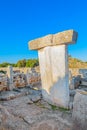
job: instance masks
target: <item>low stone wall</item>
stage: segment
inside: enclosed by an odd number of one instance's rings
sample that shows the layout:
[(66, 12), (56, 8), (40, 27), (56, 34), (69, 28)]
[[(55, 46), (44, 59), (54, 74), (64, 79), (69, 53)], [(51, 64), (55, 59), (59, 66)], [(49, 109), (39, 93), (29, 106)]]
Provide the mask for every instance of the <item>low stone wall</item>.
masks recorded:
[[(28, 72), (26, 71), (32, 68), (26, 67), (20, 67), (22, 68), (18, 67), (13, 67), (13, 71), (17, 71), (25, 73)], [(7, 71), (7, 67), (0, 67), (0, 70)]]
[(7, 75), (2, 75), (4, 74), (0, 75), (0, 91), (3, 90), (7, 90), (8, 86), (8, 79)]
[(87, 72), (87, 68), (69, 68), (70, 72), (71, 70), (72, 76), (75, 76), (83, 74), (85, 72), (86, 73)]
[(21, 73), (17, 74), (16, 73), (13, 77), (13, 85), (16, 87), (25, 87), (27, 84), (26, 75)]
[[(86, 69), (87, 70), (86, 68), (69, 68), (69, 69), (71, 72), (73, 76), (75, 76), (79, 75), (81, 71), (79, 70), (83, 70), (83, 73)], [(28, 67), (20, 67), (22, 68), (18, 67), (13, 67), (13, 71), (20, 72), (21, 73), (25, 73), (30, 70), (32, 69)], [(35, 67), (36, 72), (40, 73), (40, 69), (38, 65), (37, 67)], [(0, 70), (7, 71), (7, 67), (0, 67)]]
[[(41, 82), (41, 79), (39, 67), (40, 66), (33, 68), (35, 69), (27, 68), (23, 68), (13, 67), (13, 73), (12, 71), (13, 75), (12, 78), (13, 82), (13, 86), (16, 87), (24, 87), (28, 85), (34, 85), (38, 82)], [(79, 74), (80, 75), (83, 77), (87, 77), (87, 69), (83, 69), (74, 68), (70, 69), (68, 70), (70, 70), (69, 77), (69, 83), (70, 89), (73, 88), (74, 90), (75, 86), (74, 88), (75, 85), (77, 89), (78, 86), (79, 84), (79, 80), (77, 80), (79, 78), (76, 78)], [(8, 74), (3, 74), (0, 74), (0, 92), (1, 90), (5, 90), (9, 89), (9, 79)], [(0, 70), (7, 71), (7, 73), (8, 73), (8, 68), (2, 67), (4, 68), (0, 68)], [(76, 81), (76, 83), (74, 79), (73, 78), (72, 80), (73, 76), (75, 77)]]
[(72, 76), (75, 76), (79, 75), (79, 68), (69, 68), (70, 72), (71, 70)]
[[(26, 72), (31, 70), (31, 68), (29, 67), (13, 67), (13, 71), (19, 72), (22, 73), (26, 73)], [(7, 71), (7, 67), (0, 67), (0, 70)], [(40, 72), (39, 66), (38, 66), (36, 67), (35, 68), (36, 72)]]
[(0, 91), (5, 90), (12, 90), (13, 88), (17, 88), (29, 86), (29, 85), (32, 86), (30, 85), (34, 85), (38, 82), (41, 82), (40, 73), (39, 73), (35, 71), (37, 70), (28, 68), (24, 69), (26, 70), (26, 73), (20, 72), (20, 70), (15, 70), (15, 72), (12, 68), (12, 67), (8, 69), (7, 70), (7, 74), (0, 73)]

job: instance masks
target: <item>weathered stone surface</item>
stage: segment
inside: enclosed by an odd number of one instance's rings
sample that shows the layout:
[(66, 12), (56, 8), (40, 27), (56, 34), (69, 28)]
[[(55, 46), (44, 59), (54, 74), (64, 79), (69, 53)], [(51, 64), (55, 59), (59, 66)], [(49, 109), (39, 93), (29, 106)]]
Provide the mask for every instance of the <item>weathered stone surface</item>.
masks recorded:
[(31, 101), (35, 102), (34, 103), (40, 100), (41, 98), (41, 96), (39, 95), (35, 95), (30, 97)]
[(81, 78), (81, 85), (87, 87), (87, 78)]
[(87, 128), (87, 92), (79, 90), (78, 90), (76, 94), (74, 99), (73, 114), (73, 130), (86, 130)]
[(68, 57), (67, 46), (65, 45), (61, 45), (63, 46), (54, 46), (46, 47), (38, 51), (39, 55), (39, 59), (41, 75), (42, 85), (42, 94), (45, 100), (49, 102), (50, 103), (58, 105), (62, 107), (68, 107), (69, 99), (69, 84), (68, 79), (69, 81), (68, 70)]
[(5, 101), (13, 99), (19, 97), (30, 94), (32, 93), (30, 89), (29, 91), (29, 88), (26, 88), (22, 89), (18, 90), (20, 89), (16, 90), (18, 89), (14, 89), (14, 91), (4, 91), (3, 93), (3, 90), (0, 94), (0, 101)]
[(74, 96), (76, 94), (76, 90), (75, 89), (73, 90), (69, 90), (70, 96)]
[(87, 80), (86, 82), (82, 80), (81, 83), (81, 85), (86, 86), (87, 86)]
[(39, 130), (52, 130), (52, 126), (48, 125), (47, 123), (43, 123), (42, 125), (41, 123), (38, 129)]
[(69, 89), (73, 90), (75, 88), (74, 84), (74, 80), (72, 76), (72, 73), (69, 69)]
[[(41, 106), (36, 104), (37, 103), (33, 104), (35, 103), (29, 105), (29, 104), (31, 97), (35, 96), (36, 95), (41, 95), (41, 93), (40, 91), (32, 90), (32, 94), (31, 92), (31, 89), (29, 89), (31, 94), (23, 96), (15, 98), (15, 99), (7, 101), (4, 101), (0, 102), (0, 130), (32, 130), (37, 130), (42, 129), (49, 130), (49, 128), (53, 130), (57, 128), (63, 130), (68, 130), (66, 129), (71, 128), (72, 124), (71, 114), (70, 113), (66, 113), (62, 111), (55, 110), (55, 111), (51, 109), (50, 110), (47, 108), (47, 104), (50, 105), (47, 103), (44, 102), (46, 101), (40, 101), (44, 103), (44, 107)], [(23, 91), (23, 88), (22, 89)], [(21, 92), (21, 89), (20, 90)]]
[(14, 74), (13, 77), (13, 84), (15, 87), (16, 88), (24, 87), (28, 84), (27, 83), (26, 75), (22, 73), (17, 73), (19, 74)]
[[(37, 87), (35, 88), (40, 89), (41, 87), (41, 78), (40, 73), (35, 70), (35, 68), (30, 69), (32, 70), (27, 69), (27, 74), (25, 74), (21, 72), (20, 73), (20, 68), (19, 71), (17, 67), (17, 70), (13, 71), (13, 69), (10, 65), (7, 69), (7, 74), (4, 74), (0, 73), (0, 91), (8, 90), (12, 90), (16, 88), (22, 88), (27, 86), (31, 86), (31, 89), (33, 87)], [(39, 85), (39, 88), (38, 87)]]
[(87, 79), (87, 69), (79, 69), (79, 73), (82, 74), (82, 78), (83, 78)]
[(0, 74), (0, 91), (7, 90), (8, 88), (8, 79), (7, 75), (3, 74)]
[(76, 32), (73, 30), (69, 30), (67, 31), (66, 31), (52, 35), (50, 35), (34, 40), (30, 42), (29, 41), (29, 46), (31, 50), (38, 50), (39, 59), (40, 67), (41, 76), (42, 84), (42, 94), (44, 99), (50, 103), (57, 105), (61, 107), (65, 107), (68, 108), (69, 102), (69, 78), (68, 61), (68, 57), (67, 44), (75, 43), (77, 39), (77, 32)]
[(81, 83), (81, 76), (79, 75), (77, 76), (72, 78), (72, 79), (69, 86), (70, 89), (75, 89), (79, 88), (79, 86)]
[(35, 84), (41, 82), (41, 78), (40, 74), (36, 73), (29, 73), (28, 76), (28, 81), (30, 85), (37, 85)]
[(9, 84), (8, 87), (9, 90), (12, 90), (14, 88), (13, 81), (13, 67), (12, 66), (8, 66), (7, 72)]
[(75, 88), (75, 80), (76, 79), (72, 78), (69, 84), (69, 89), (74, 90)]
[(73, 30), (69, 30), (67, 31), (61, 32), (54, 35), (53, 36), (53, 44), (56, 45), (60, 45), (67, 44), (65, 45), (69, 44), (72, 44), (76, 42), (77, 38), (77, 32), (76, 32)]
[(22, 118), (18, 117), (15, 117), (15, 116), (10, 113), (12, 112), (8, 112), (10, 111), (6, 109), (8, 108), (3, 107), (5, 106), (0, 105), (0, 130), (29, 130), (29, 125), (28, 127), (27, 123), (24, 122)]
[(70, 102), (69, 105), (69, 109), (73, 109), (73, 102)]
[[(36, 130), (71, 130), (71, 126), (69, 123), (67, 126), (67, 123), (61, 122), (61, 119), (57, 120), (55, 117), (54, 120), (50, 118), (48, 119), (50, 120), (46, 119), (43, 121), (42, 121), (36, 125), (33, 126), (36, 126), (31, 129), (34, 130), (32, 129)], [(66, 124), (66, 125), (65, 126), (65, 124)]]
[(32, 51), (34, 49), (35, 50), (48, 46), (52, 44), (52, 40), (53, 36), (52, 35), (48, 35), (42, 38), (39, 38), (35, 40), (33, 40), (30, 42), (29, 43), (29, 47)]
[(10, 100), (17, 97), (18, 93), (16, 92), (9, 91), (7, 92), (2, 92), (0, 95), (0, 101), (9, 100)]
[(48, 35), (42, 38), (37, 39), (35, 40), (31, 40), (33, 41), (29, 42), (29, 48), (32, 50), (38, 50), (45, 47), (50, 46), (61, 45), (75, 43), (77, 39), (77, 32), (76, 32), (73, 30), (69, 30), (67, 31), (62, 32), (52, 35)]

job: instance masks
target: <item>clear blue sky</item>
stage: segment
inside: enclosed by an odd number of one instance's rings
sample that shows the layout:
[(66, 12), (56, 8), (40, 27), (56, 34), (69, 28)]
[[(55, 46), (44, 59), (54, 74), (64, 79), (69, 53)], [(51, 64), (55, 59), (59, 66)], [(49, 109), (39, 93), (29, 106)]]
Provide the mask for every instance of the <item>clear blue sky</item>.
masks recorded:
[(70, 54), (74, 57), (78, 58), (82, 60), (87, 61), (87, 0), (0, 0), (0, 63), (5, 61), (8, 62), (15, 62), (20, 59), (37, 58), (37, 51), (29, 51), (28, 48), (28, 41), (48, 34), (52, 34), (69, 29), (73, 29), (77, 31), (79, 35), (78, 39), (77, 44), (69, 46), (69, 54)]

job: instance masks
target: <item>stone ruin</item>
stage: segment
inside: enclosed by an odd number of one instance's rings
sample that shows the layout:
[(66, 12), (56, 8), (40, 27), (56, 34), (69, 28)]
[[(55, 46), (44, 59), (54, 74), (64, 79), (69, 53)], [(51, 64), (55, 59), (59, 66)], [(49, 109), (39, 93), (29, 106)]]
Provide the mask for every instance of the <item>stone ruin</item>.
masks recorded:
[[(87, 118), (87, 116), (84, 116), (87, 115), (87, 108), (86, 110), (87, 104), (85, 101), (87, 102), (87, 92), (83, 91), (85, 90), (80, 91), (82, 90), (72, 91), (80, 87), (82, 86), (80, 85), (87, 85), (87, 79), (83, 80), (81, 77), (81, 75), (79, 75), (76, 77), (72, 77), (72, 75), (70, 71), (69, 73), (68, 62), (68, 52), (67, 45), (75, 43), (77, 40), (77, 32), (76, 32), (73, 30), (69, 30), (67, 31), (66, 31), (52, 35), (48, 35), (44, 37), (34, 40), (33, 40), (29, 42), (29, 46), (30, 50), (38, 50), (38, 54), (39, 58), (40, 68), (42, 84), (42, 95), (44, 99), (45, 100), (49, 103), (60, 107), (67, 108), (74, 108), (73, 111), (73, 122), (74, 122), (73, 126), (73, 130), (85, 130), (87, 127), (87, 122), (86, 124)], [(85, 70), (84, 71), (80, 70), (80, 73), (87, 77), (87, 74)], [(75, 95), (75, 99), (74, 101), (74, 97)], [(83, 114), (81, 113), (85, 113), (86, 114)], [(82, 105), (82, 110), (81, 108)], [(84, 82), (85, 80), (85, 84)], [(70, 92), (69, 90), (70, 88)], [(87, 91), (87, 88), (86, 89)], [(83, 100), (84, 98), (84, 101)]]
[(27, 81), (28, 85), (30, 85), (35, 86), (36, 84), (40, 83), (41, 79), (40, 73), (36, 72), (34, 68), (30, 68), (32, 69), (28, 72), (27, 70)]
[(7, 90), (8, 82), (8, 80), (7, 75), (5, 75), (2, 73), (0, 73), (0, 91), (5, 90)]
[(30, 85), (32, 87), (37, 84), (41, 82), (40, 73), (36, 72), (34, 68), (31, 68), (31, 70), (27, 70), (27, 72), (25, 73), (23, 73), (19, 71), (13, 71), (13, 67), (12, 66), (8, 66), (7, 71), (7, 73), (6, 74), (0, 73), (0, 91), (7, 90), (12, 90), (16, 88), (20, 88), (25, 87)]
[(46, 100), (50, 103), (55, 104), (62, 107), (68, 108), (69, 102), (69, 76), (68, 59), (68, 53), (67, 46), (68, 44), (72, 44), (76, 42), (77, 38), (77, 33), (75, 31), (71, 30), (67, 31), (66, 31), (53, 35), (49, 35), (42, 38), (37, 39), (30, 42), (29, 45), (30, 49), (33, 50), (38, 50), (39, 59), (40, 67), (41, 76), (42, 84), (42, 94), (45, 100)]
[(82, 89), (87, 91), (86, 85), (87, 87), (87, 69), (79, 69), (79, 73), (75, 76), (72, 75), (71, 71), (69, 71), (69, 87), (71, 90), (78, 89), (76, 88)]
[[(3, 107), (0, 104), (0, 116), (1, 130), (3, 129), (1, 128), (6, 128), (6, 124), (8, 128), (12, 128), (7, 130), (13, 130), (17, 127), (17, 130), (67, 130), (86, 130), (87, 128), (87, 70), (81, 69), (80, 68), (79, 72), (77, 76), (72, 75), (72, 73), (70, 69), (69, 71), (68, 64), (68, 52), (67, 45), (75, 43), (77, 40), (77, 34), (78, 33), (73, 30), (69, 30), (56, 34), (52, 35), (48, 35), (42, 38), (37, 39), (29, 42), (29, 48), (32, 50), (38, 50), (39, 60), (40, 66), (40, 73), (36, 73), (35, 69), (27, 70), (26, 74), (18, 72), (13, 73), (13, 69), (10, 65), (7, 70), (7, 74), (5, 75), (1, 74), (0, 77), (0, 85), (4, 86), (4, 90), (6, 90), (6, 85), (9, 90), (11, 90), (6, 93), (1, 92), (0, 99), (2, 102)], [(33, 89), (33, 87), (35, 88), (39, 82), (42, 82), (42, 85), (41, 90), (36, 91), (38, 90)], [(59, 113), (59, 109), (64, 111)], [(13, 98), (16, 98), (19, 97), (19, 99), (15, 99)], [(14, 99), (15, 100), (9, 101), (12, 99)], [(40, 79), (40, 74), (41, 72), (41, 77)], [(16, 115), (18, 117), (15, 119)], [(55, 112), (53, 111), (55, 108)], [(40, 83), (39, 86), (41, 85)], [(17, 89), (20, 88), (22, 89)]]

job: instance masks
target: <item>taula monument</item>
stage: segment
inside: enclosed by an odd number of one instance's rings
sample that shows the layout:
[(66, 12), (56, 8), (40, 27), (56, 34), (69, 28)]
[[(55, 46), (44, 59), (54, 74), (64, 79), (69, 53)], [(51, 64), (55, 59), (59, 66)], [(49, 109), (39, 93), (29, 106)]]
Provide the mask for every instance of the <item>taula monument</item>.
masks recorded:
[(68, 51), (67, 46), (68, 44), (72, 44), (76, 43), (77, 39), (77, 32), (76, 32), (73, 30), (67, 30), (69, 31), (65, 31), (52, 35), (48, 35), (44, 37), (34, 40), (33, 40), (29, 42), (29, 46), (30, 50), (38, 50), (38, 54), (39, 58), (40, 68), (42, 84), (42, 93), (43, 97), (48, 103), (62, 107), (67, 108), (68, 108), (69, 104), (69, 76), (68, 59)]

